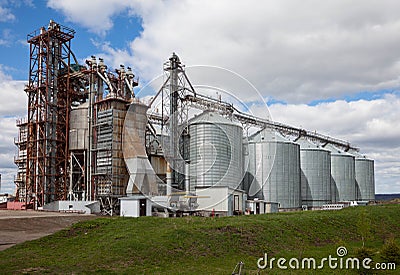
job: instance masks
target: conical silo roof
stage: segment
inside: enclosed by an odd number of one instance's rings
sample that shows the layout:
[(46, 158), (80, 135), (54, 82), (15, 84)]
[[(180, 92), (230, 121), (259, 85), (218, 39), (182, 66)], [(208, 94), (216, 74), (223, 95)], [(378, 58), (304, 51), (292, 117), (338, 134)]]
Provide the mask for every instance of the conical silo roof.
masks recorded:
[(331, 151), (332, 156), (333, 155), (337, 155), (352, 156), (354, 157), (354, 155), (350, 153), (346, 152), (343, 150), (331, 144), (328, 144), (322, 147), (330, 151)]
[(242, 127), (240, 123), (236, 121), (228, 119), (229, 118), (224, 117), (217, 113), (210, 111), (204, 111), (204, 112), (200, 114), (195, 116), (189, 120), (189, 124), (200, 124), (205, 123), (218, 124), (222, 124), (235, 125), (241, 127)]
[(352, 151), (347, 152), (353, 155), (356, 159), (360, 159), (371, 160), (373, 159), (369, 158), (366, 156), (355, 150), (350, 150)]
[(331, 150), (322, 147), (313, 142), (306, 138), (302, 137), (300, 137), (294, 142), (300, 145), (300, 150), (316, 150), (327, 151), (331, 152)]
[(278, 132), (274, 130), (267, 128), (260, 130), (248, 137), (249, 142), (287, 142), (292, 143), (291, 141), (287, 139), (282, 135)]

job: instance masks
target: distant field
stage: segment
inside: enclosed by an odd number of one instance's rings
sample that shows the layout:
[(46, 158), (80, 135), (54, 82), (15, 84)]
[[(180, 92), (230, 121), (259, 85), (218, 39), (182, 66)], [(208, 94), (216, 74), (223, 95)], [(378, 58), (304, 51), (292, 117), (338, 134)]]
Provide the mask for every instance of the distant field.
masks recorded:
[(386, 201), (389, 200), (398, 199), (400, 198), (400, 194), (376, 194), (375, 196), (376, 200), (382, 200)]
[[(0, 253), (0, 274), (26, 273), (33, 274), (53, 273), (68, 274), (92, 273), (161, 274), (231, 274), (237, 263), (242, 261), (247, 274), (257, 274), (257, 260), (266, 253), (271, 257), (300, 258), (311, 257), (321, 259), (330, 255), (337, 257), (336, 250), (339, 246), (347, 247), (348, 257), (354, 257), (356, 249), (362, 246), (362, 235), (365, 236), (366, 245), (370, 250), (371, 256), (375, 262), (383, 261), (381, 251), (384, 241), (393, 238), (400, 245), (400, 205), (380, 205), (376, 206), (349, 208), (338, 211), (313, 211), (218, 218), (207, 218), (193, 217), (164, 219), (152, 217), (132, 218), (99, 218), (78, 223), (69, 228), (40, 239), (19, 244)], [(302, 270), (301, 274), (359, 274), (355, 271), (327, 269), (328, 265), (322, 270)], [(271, 270), (263, 270), (260, 274), (281, 274), (282, 270), (275, 268)], [(399, 274), (394, 271), (376, 274)]]

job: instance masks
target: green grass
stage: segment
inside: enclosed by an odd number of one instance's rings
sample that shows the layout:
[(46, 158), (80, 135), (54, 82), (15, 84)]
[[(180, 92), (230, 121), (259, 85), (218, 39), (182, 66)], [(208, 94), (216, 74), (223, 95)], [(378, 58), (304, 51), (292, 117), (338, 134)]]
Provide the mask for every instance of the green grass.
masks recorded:
[[(115, 217), (111, 218), (100, 218), (79, 223), (67, 229), (40, 239), (23, 243), (0, 252), (0, 274), (22, 273), (35, 274), (57, 273), (68, 274), (90, 273), (141, 274), (231, 274), (236, 264), (243, 260), (247, 274), (257, 274), (257, 259), (267, 253), (271, 257), (299, 258), (310, 257), (321, 259), (329, 255), (336, 256), (336, 248), (342, 244), (347, 248), (349, 257), (354, 256), (356, 249), (362, 246), (358, 223), (362, 212), (366, 211), (371, 223), (371, 234), (366, 240), (366, 246), (371, 249), (371, 254), (375, 262), (383, 261), (379, 253), (385, 241), (393, 237), (400, 244), (400, 205), (387, 205), (349, 208), (338, 211), (312, 211), (222, 218), (207, 218), (193, 217), (164, 219), (152, 217), (132, 218)], [(263, 270), (261, 274), (280, 274), (281, 270), (276, 268), (272, 270)], [(326, 268), (322, 270), (314, 270), (315, 274), (333, 274), (332, 270)], [(310, 270), (303, 270), (303, 274), (311, 274)], [(300, 273), (289, 269), (288, 273)], [(336, 270), (338, 275), (344, 271)], [(350, 274), (358, 274), (354, 271)]]

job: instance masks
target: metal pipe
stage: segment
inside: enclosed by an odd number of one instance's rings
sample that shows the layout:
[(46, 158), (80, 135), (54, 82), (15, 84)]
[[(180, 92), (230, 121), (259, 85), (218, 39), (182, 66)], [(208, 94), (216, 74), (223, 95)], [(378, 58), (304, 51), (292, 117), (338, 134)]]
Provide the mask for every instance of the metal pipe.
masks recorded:
[(105, 81), (107, 84), (110, 90), (110, 96), (112, 97), (116, 97), (117, 95), (117, 89), (110, 80), (107, 73), (105, 72), (103, 77), (102, 78), (104, 77), (106, 79)]
[[(84, 201), (87, 197), (87, 184), (88, 180), (85, 175), (86, 172), (87, 175), (87, 172), (90, 168), (88, 164), (86, 153), (86, 150), (83, 151), (84, 167), (86, 168), (83, 168), (82, 169), (82, 174), (83, 176), (85, 189), (83, 195), (82, 193), (82, 198)], [(84, 170), (85, 169), (86, 169), (86, 171)]]
[(132, 98), (135, 98), (135, 95), (133, 90), (133, 86), (128, 79), (129, 78), (124, 78), (126, 84), (128, 88)]
[(73, 173), (73, 164), (72, 162), (73, 158), (73, 154), (71, 151), (70, 156), (70, 176), (69, 174), (70, 178), (69, 187), (69, 192), (68, 196), (70, 201), (72, 200), (73, 193), (72, 189)]
[(166, 175), (166, 179), (167, 183), (166, 181), (167, 186), (166, 187), (166, 195), (169, 196), (171, 195), (172, 191), (172, 176), (171, 169), (169, 163), (167, 163)]
[(190, 166), (189, 162), (186, 162), (185, 165), (185, 187), (186, 195), (189, 195), (190, 189)]
[(89, 91), (88, 120), (89, 141), (87, 171), (86, 200), (90, 201), (92, 199), (91, 197), (92, 189), (91, 191), (92, 165), (93, 143), (93, 131), (92, 127), (93, 121), (93, 108), (95, 97), (95, 82), (96, 78), (95, 75), (97, 71), (97, 64), (96, 59), (93, 55), (92, 58), (90, 65), (91, 65), (91, 71)]
[(169, 122), (169, 129), (170, 133), (169, 142), (169, 152), (165, 152), (170, 155), (172, 168), (174, 169), (174, 173), (172, 175), (172, 180), (176, 188), (180, 188), (178, 180), (178, 172), (182, 172), (178, 167), (179, 147), (178, 145), (179, 141), (179, 137), (178, 128), (179, 124), (178, 117), (179, 108), (178, 103), (179, 96), (178, 85), (178, 77), (180, 62), (178, 57), (173, 53), (172, 57), (169, 59), (170, 63), (170, 74), (169, 93), (170, 99)]

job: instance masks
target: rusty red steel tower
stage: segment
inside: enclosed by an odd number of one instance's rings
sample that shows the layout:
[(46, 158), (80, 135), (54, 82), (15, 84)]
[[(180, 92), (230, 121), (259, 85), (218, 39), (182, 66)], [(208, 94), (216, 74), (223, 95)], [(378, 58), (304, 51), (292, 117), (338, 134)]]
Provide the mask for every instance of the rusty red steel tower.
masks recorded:
[(70, 93), (71, 87), (71, 57), (75, 58), (70, 47), (75, 31), (69, 28), (60, 25), (51, 20), (47, 29), (43, 27), (27, 36), (27, 41), (30, 45), (30, 57), (29, 82), (25, 88), (28, 98), (28, 116), (27, 125), (28, 129), (27, 146), (26, 197), (27, 204), (31, 203), (35, 209), (42, 206), (46, 203), (53, 201), (66, 199), (68, 190), (67, 186), (68, 162), (68, 119), (73, 93)]

